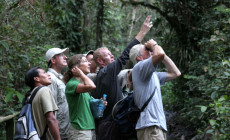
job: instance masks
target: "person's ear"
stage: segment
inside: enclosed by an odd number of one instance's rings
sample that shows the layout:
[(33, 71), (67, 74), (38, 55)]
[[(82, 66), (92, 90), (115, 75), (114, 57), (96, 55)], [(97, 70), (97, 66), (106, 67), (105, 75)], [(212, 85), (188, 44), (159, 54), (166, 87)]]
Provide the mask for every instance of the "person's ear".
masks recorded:
[(139, 61), (142, 61), (143, 59), (143, 57), (142, 56), (138, 56), (135, 58)]
[(40, 80), (39, 77), (34, 77), (34, 81), (38, 82)]
[(97, 62), (101, 65), (105, 64), (104, 63), (102, 59), (101, 58), (97, 58)]
[(55, 63), (55, 59), (53, 58), (51, 58), (51, 64)]

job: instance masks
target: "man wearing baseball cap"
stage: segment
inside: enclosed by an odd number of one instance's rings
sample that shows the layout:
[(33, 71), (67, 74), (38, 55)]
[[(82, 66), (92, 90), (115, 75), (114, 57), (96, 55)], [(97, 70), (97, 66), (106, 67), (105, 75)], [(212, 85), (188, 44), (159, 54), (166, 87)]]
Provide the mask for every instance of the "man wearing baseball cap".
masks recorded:
[(68, 105), (65, 94), (65, 85), (62, 81), (63, 76), (61, 73), (62, 70), (67, 66), (67, 62), (66, 59), (67, 59), (66, 55), (69, 51), (69, 49), (67, 48), (63, 49), (57, 48), (50, 48), (46, 53), (46, 60), (48, 64), (48, 72), (46, 73), (50, 74), (52, 81), (51, 85), (48, 86), (52, 92), (56, 103), (59, 109), (57, 112), (56, 117), (58, 121), (59, 129), (62, 140), (68, 140), (68, 133), (70, 128), (69, 115), (69, 110)]
[(95, 51), (91, 50), (89, 51), (85, 54), (83, 55), (85, 55), (87, 60), (88, 60), (89, 63), (90, 61), (90, 73), (87, 74), (87, 78), (88, 77), (93, 81), (96, 76), (99, 69), (99, 68), (94, 60), (93, 56), (94, 52)]
[(90, 61), (90, 73), (97, 73), (97, 65), (93, 58), (94, 51), (92, 50), (88, 51), (86, 54), (86, 58), (88, 61), (89, 63)]

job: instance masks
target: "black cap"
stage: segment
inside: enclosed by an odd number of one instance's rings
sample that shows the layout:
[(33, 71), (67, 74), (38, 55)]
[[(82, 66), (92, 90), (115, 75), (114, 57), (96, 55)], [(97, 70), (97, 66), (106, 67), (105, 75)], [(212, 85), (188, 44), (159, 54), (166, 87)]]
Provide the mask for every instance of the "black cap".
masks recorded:
[(93, 56), (94, 52), (95, 51), (91, 50), (87, 52), (86, 55), (87, 56), (90, 54), (92, 54)]

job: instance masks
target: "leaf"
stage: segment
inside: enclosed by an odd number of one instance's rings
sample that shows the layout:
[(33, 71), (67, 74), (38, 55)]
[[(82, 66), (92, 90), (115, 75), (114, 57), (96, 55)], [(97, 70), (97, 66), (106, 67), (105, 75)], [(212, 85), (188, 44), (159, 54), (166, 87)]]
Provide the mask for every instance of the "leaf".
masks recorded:
[(223, 96), (219, 98), (218, 101), (223, 102), (221, 101), (225, 101), (225, 97)]
[(3, 41), (0, 41), (0, 45), (1, 43), (6, 50), (7, 52), (9, 49), (9, 47), (7, 43)]
[(215, 99), (216, 92), (214, 91), (211, 95), (211, 99)]
[(14, 92), (10, 92), (6, 95), (5, 100), (7, 102), (11, 101), (13, 96)]
[(213, 127), (216, 123), (216, 121), (211, 119), (212, 120), (209, 120), (210, 123)]
[(74, 13), (70, 12), (72, 13), (68, 13), (73, 17), (77, 17)]
[(213, 133), (213, 129), (210, 129), (205, 132), (207, 133)]
[(198, 77), (197, 76), (189, 75), (184, 75), (184, 78), (187, 79), (197, 79)]
[(228, 72), (224, 72), (224, 73), (226, 76), (230, 76), (230, 74)]
[(16, 94), (20, 102), (21, 103), (22, 103), (24, 96), (25, 95), (23, 95), (18, 92), (16, 92)]
[(201, 112), (205, 112), (207, 109), (207, 107), (205, 106), (201, 106)]

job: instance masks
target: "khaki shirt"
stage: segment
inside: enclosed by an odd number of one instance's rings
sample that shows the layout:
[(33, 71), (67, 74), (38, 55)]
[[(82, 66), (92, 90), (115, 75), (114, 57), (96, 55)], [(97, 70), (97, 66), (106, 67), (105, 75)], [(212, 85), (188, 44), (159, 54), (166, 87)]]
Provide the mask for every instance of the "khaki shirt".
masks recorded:
[[(58, 108), (54, 100), (52, 93), (48, 87), (42, 87), (37, 93), (32, 102), (32, 109), (35, 125), (38, 133), (40, 137), (43, 135), (46, 125), (47, 125), (46, 120), (45, 114), (49, 112), (57, 111), (58, 109)], [(47, 140), (51, 140), (53, 139), (50, 132), (49, 133), (49, 128), (46, 133), (46, 136)]]
[(54, 97), (54, 99), (59, 109), (56, 114), (57, 122), (58, 120), (59, 129), (61, 137), (62, 138), (68, 138), (68, 132), (70, 127), (69, 114), (69, 109), (65, 93), (65, 89), (66, 87), (62, 80), (63, 76), (63, 75), (57, 73), (54, 69), (50, 68), (49, 68), (47, 73), (50, 74), (52, 81), (52, 83), (48, 86), (52, 92)]

